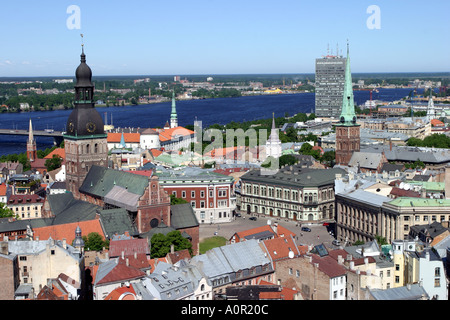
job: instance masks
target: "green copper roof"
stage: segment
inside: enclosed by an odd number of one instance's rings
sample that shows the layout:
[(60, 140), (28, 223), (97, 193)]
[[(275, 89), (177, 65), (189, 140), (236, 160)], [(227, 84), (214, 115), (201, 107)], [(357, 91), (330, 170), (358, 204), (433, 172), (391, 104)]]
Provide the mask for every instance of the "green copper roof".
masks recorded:
[(436, 199), (424, 198), (404, 197), (399, 197), (389, 202), (389, 204), (401, 207), (446, 207), (450, 206), (450, 199)]
[(356, 126), (356, 116), (354, 104), (354, 100), (352, 84), (352, 80), (350, 64), (349, 49), (347, 44), (347, 55), (345, 75), (345, 79), (343, 95), (343, 101), (340, 118), (340, 122), (337, 126)]
[(173, 92), (172, 102), (171, 119), (176, 119), (177, 117), (176, 106), (175, 97), (175, 93)]

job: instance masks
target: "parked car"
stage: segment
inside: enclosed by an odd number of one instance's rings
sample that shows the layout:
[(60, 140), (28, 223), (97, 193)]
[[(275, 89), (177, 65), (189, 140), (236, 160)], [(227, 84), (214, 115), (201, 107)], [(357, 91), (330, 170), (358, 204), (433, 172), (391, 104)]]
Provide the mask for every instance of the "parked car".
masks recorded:
[(310, 232), (311, 232), (311, 229), (307, 227), (303, 227), (302, 226), (301, 231)]
[(341, 244), (339, 240), (333, 240), (332, 243), (333, 245), (340, 246)]
[(255, 217), (250, 217), (249, 220), (255, 221), (258, 219)]

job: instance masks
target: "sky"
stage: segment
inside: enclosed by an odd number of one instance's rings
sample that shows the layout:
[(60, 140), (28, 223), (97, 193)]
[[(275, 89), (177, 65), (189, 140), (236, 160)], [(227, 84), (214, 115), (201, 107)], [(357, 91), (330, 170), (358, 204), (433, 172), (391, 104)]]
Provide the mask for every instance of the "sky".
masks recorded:
[(450, 44), (448, 40), (450, 28), (450, 0), (339, 0), (306, 1), (302, 0), (219, 0), (130, 0), (126, 1), (108, 0), (44, 0), (34, 1), (16, 0), (2, 3), (0, 66), (0, 77), (45, 76), (73, 76), (79, 63), (82, 39), (89, 66), (95, 75), (149, 75), (311, 73), (315, 73), (315, 59), (336, 51), (336, 47), (346, 55), (346, 46), (349, 42), (352, 73), (376, 72), (450, 72)]

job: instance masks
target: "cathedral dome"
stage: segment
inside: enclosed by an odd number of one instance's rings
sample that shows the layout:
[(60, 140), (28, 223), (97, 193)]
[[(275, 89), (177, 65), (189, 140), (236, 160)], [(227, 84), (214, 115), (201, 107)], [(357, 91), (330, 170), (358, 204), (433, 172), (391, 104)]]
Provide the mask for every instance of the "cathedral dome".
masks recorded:
[(81, 62), (79, 66), (77, 68), (75, 73), (77, 81), (77, 86), (90, 86), (92, 85), (91, 81), (92, 77), (92, 72), (90, 68), (86, 63), (86, 57), (83, 50), (82, 54), (81, 55)]

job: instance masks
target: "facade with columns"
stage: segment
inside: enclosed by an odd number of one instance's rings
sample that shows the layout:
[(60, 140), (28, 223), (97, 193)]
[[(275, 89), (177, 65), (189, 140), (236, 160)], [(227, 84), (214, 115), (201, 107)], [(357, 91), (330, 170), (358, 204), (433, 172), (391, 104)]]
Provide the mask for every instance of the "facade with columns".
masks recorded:
[(343, 242), (353, 243), (359, 240), (365, 242), (375, 240), (376, 236), (381, 236), (389, 243), (395, 240), (407, 240), (409, 237), (410, 227), (418, 225), (427, 225), (435, 221), (441, 222), (450, 220), (450, 199), (440, 199), (420, 198), (400, 197), (393, 200), (387, 197), (375, 195), (371, 193), (361, 190), (357, 190), (346, 194), (336, 194), (336, 237)]

